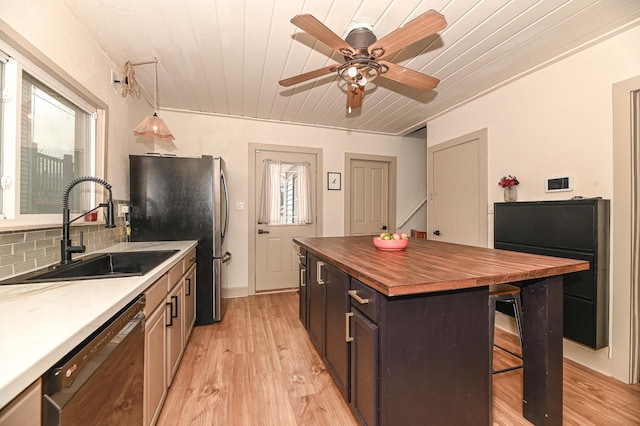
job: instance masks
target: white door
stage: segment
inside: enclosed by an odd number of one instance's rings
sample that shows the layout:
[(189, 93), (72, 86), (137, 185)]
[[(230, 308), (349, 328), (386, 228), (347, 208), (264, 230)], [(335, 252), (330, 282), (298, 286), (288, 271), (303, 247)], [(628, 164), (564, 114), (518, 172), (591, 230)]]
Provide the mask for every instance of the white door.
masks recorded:
[(482, 140), (482, 136), (474, 134), (429, 148), (429, 178), (428, 239), (475, 246), (487, 246), (487, 194), (486, 161), (486, 138)]
[(380, 161), (360, 160), (353, 159), (350, 163), (350, 215), (350, 235), (376, 235), (389, 229), (389, 163)]
[[(256, 221), (259, 222), (263, 193), (263, 181), (265, 173), (265, 164), (270, 160), (281, 162), (279, 201), (277, 200), (277, 207), (281, 215), (281, 219), (278, 224), (256, 223), (255, 266), (255, 272), (256, 292), (275, 291), (297, 288), (299, 275), (297, 249), (291, 240), (295, 237), (309, 237), (316, 236), (317, 227), (316, 210), (317, 179), (316, 174), (316, 154), (260, 150), (255, 152), (255, 191)], [(312, 222), (308, 224), (296, 224), (292, 212), (300, 194), (298, 184), (297, 170), (295, 166), (298, 162), (309, 164), (311, 183), (310, 188), (311, 212)]]

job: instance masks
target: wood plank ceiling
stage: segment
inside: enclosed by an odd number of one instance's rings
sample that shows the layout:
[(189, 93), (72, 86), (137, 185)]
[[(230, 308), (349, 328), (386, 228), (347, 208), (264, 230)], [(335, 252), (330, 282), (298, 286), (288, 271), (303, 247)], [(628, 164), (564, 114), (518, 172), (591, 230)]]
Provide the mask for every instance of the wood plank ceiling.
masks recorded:
[[(145, 61), (157, 56), (159, 60), (159, 102), (162, 109), (174, 109), (398, 135), (403, 135), (424, 125), (427, 120), (474, 97), (630, 27), (640, 23), (640, 1), (636, 0), (357, 0), (62, 0), (95, 37), (120, 68), (128, 60), (134, 62)], [(335, 74), (287, 88), (278, 86), (278, 80), (343, 61), (342, 57), (289, 22), (294, 15), (310, 13), (344, 39), (353, 23), (369, 23), (379, 39), (429, 9), (434, 9), (445, 16), (449, 26), (437, 34), (406, 48), (387, 60), (441, 79), (440, 86), (426, 94), (380, 77), (367, 86), (362, 107), (348, 115), (345, 107), (347, 95)], [(152, 104), (153, 84), (153, 65), (135, 68), (137, 78)]]

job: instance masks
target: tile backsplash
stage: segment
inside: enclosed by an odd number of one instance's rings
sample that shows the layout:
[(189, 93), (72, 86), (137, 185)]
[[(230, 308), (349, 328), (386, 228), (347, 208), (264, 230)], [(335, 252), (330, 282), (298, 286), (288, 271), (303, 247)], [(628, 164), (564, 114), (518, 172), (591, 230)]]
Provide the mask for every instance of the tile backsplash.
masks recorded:
[[(49, 228), (37, 229), (25, 231), (0, 231), (0, 279), (55, 263), (60, 261), (60, 245), (62, 230), (62, 226)], [(79, 243), (80, 232), (84, 232), (83, 239), (87, 254), (125, 241), (125, 228), (124, 218), (118, 216), (115, 221), (116, 228), (106, 229), (104, 223), (93, 224), (79, 220), (71, 226), (71, 237), (74, 245)]]

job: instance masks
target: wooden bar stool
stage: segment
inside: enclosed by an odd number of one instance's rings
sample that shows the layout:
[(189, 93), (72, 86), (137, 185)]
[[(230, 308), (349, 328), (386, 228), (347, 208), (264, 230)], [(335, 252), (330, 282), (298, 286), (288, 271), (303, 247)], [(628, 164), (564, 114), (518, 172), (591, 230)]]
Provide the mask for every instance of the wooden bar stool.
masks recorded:
[[(501, 301), (510, 302), (513, 306), (520, 344), (522, 351), (522, 307), (520, 294), (522, 290), (518, 286), (506, 284), (489, 285), (489, 325), (490, 341), (492, 344), (489, 349), (490, 351), (490, 365), (493, 370), (493, 346), (494, 346), (524, 361), (522, 356), (505, 348), (495, 344), (494, 339), (495, 315), (496, 307), (496, 301)], [(496, 374), (522, 368), (522, 363), (521, 365), (493, 371)]]

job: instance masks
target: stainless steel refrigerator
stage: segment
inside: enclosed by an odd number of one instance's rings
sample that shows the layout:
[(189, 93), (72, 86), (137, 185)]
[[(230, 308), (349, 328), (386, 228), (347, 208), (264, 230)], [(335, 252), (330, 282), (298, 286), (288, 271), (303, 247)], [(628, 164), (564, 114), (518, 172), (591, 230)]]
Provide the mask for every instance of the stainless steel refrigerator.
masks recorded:
[(221, 288), (226, 286), (226, 267), (232, 256), (226, 249), (229, 212), (225, 162), (220, 157), (204, 156), (200, 158), (148, 155), (130, 155), (130, 207), (131, 241), (159, 241), (198, 240), (197, 252), (196, 295), (196, 325), (207, 324), (222, 320), (225, 308), (224, 300), (221, 296)]

